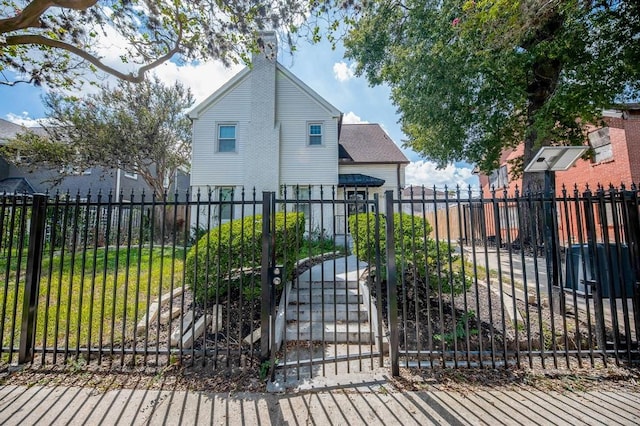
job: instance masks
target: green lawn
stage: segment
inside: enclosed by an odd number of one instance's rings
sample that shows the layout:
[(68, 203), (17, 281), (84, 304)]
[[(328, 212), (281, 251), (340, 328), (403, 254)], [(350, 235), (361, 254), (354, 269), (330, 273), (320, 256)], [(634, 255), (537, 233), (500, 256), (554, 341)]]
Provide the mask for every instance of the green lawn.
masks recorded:
[[(128, 250), (121, 248), (117, 252), (114, 248), (89, 250), (83, 259), (82, 252), (75, 255), (55, 253), (52, 262), (49, 253), (45, 253), (43, 265), (37, 316), (36, 346), (46, 345), (50, 347), (57, 343), (58, 347), (63, 349), (67, 345), (71, 348), (110, 343), (120, 345), (124, 341), (131, 341), (136, 324), (145, 315), (149, 297), (152, 303), (160, 293), (168, 293), (173, 279), (174, 288), (182, 285), (183, 261), (183, 249), (176, 249), (175, 256), (171, 249), (152, 249), (135, 247)], [(11, 278), (0, 294), (0, 308), (4, 314), (4, 334), (1, 341), (5, 347), (11, 344), (10, 332), (14, 317), (16, 321), (15, 347), (18, 341), (23, 299), (24, 271), (21, 271), (19, 290), (16, 296), (16, 271), (10, 267)], [(6, 259), (0, 259), (0, 272), (5, 275), (7, 268)]]
[[(171, 248), (155, 249), (133, 247), (129, 248), (87, 249), (86, 254), (55, 251), (53, 255), (47, 249), (43, 255), (42, 270), (37, 316), (36, 347), (57, 345), (59, 349), (104, 345), (114, 345), (131, 344), (137, 322), (145, 315), (149, 300), (152, 304), (159, 295), (169, 292), (173, 280), (173, 289), (183, 285), (183, 263), (184, 249), (177, 248), (174, 253)], [(18, 347), (22, 315), (27, 253), (23, 250), (20, 271), (18, 269), (18, 253), (14, 250), (9, 262), (5, 253), (0, 258), (0, 276), (5, 284), (0, 287), (0, 320), (5, 320), (1, 344), (5, 347)], [(329, 240), (302, 241), (298, 255), (302, 258), (335, 250), (344, 251), (342, 247)], [(11, 329), (15, 330), (14, 338), (11, 342)], [(16, 283), (19, 271), (18, 289), (16, 294)]]

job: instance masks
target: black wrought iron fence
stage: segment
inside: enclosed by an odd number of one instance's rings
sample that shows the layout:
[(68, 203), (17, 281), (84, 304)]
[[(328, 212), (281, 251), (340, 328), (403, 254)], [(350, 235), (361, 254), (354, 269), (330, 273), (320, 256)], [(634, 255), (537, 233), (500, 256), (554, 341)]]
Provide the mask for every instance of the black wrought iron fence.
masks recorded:
[[(355, 359), (388, 360), (395, 375), (399, 366), (491, 366), (508, 365), (613, 362), (637, 359), (640, 328), (640, 229), (638, 188), (598, 188), (592, 191), (563, 190), (558, 196), (496, 191), (486, 198), (468, 191), (422, 191), (418, 194), (377, 193), (374, 189), (305, 187), (284, 188), (276, 194), (232, 189), (158, 196), (88, 195), (84, 197), (3, 196), (0, 202), (0, 272), (3, 278), (0, 306), (1, 361), (55, 363), (77, 358), (100, 363), (163, 365), (174, 362), (208, 362), (241, 365), (279, 359), (284, 370), (316, 365), (315, 374), (327, 374), (326, 363)], [(304, 362), (292, 346), (315, 347), (331, 334), (333, 344), (339, 343), (335, 333), (286, 333), (285, 326), (293, 321), (283, 309), (294, 295), (286, 284), (310, 293), (322, 282), (321, 308), (344, 292), (346, 300), (353, 291), (361, 301), (351, 320), (373, 323), (365, 343), (360, 343), (363, 326), (358, 324), (360, 348), (348, 347), (346, 356), (336, 349)], [(358, 269), (357, 285), (336, 286), (335, 267), (341, 263)], [(300, 285), (300, 275), (313, 266), (331, 264), (307, 285)], [(339, 316), (337, 307), (333, 312), (304, 313), (317, 325)], [(283, 273), (280, 284), (274, 286), (274, 267)]]
[[(558, 366), (559, 362), (582, 364), (585, 359), (593, 365), (596, 359), (617, 361), (637, 359), (639, 351), (640, 248), (638, 188), (630, 188), (598, 188), (593, 191), (562, 190), (560, 196), (516, 192), (508, 196), (507, 190), (494, 191), (489, 198), (476, 197), (469, 191), (433, 192), (433, 197), (406, 197), (387, 202), (387, 215), (388, 237), (399, 235), (392, 250), (387, 243), (387, 260), (395, 259), (395, 265), (387, 271), (388, 289), (391, 348), (397, 347), (398, 366), (485, 366), (535, 364)], [(427, 253), (426, 260), (415, 254)]]

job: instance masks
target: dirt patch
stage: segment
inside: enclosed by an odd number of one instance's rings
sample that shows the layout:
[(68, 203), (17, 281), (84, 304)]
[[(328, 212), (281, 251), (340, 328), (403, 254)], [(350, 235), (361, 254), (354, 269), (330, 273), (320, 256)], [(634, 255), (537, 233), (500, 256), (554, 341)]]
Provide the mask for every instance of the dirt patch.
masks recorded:
[(553, 369), (538, 368), (508, 369), (411, 369), (401, 368), (400, 377), (391, 380), (396, 389), (407, 391), (430, 390), (437, 390), (463, 392), (471, 392), (479, 390), (534, 390), (564, 392), (599, 391), (617, 391), (640, 392), (640, 370), (636, 368), (612, 366), (606, 367), (600, 366), (591, 368)]
[[(519, 293), (508, 284), (493, 282), (488, 285), (481, 282), (471, 284), (467, 291), (456, 295), (427, 287), (426, 283), (408, 275), (402, 282), (398, 282), (398, 314), (401, 355), (411, 361), (448, 362), (464, 361), (474, 363), (485, 362), (494, 367), (494, 361), (520, 362), (532, 366), (534, 358), (542, 356), (547, 362), (542, 367), (557, 366), (557, 358), (564, 359), (567, 352), (571, 352), (571, 358), (580, 353), (584, 363), (592, 363), (599, 357), (593, 312), (588, 316), (583, 312), (568, 308), (564, 315), (553, 311), (549, 305), (546, 297), (525, 297), (522, 291), (516, 298), (509, 295)], [(384, 289), (382, 293), (383, 319), (387, 327), (387, 295)], [(605, 329), (605, 340), (612, 343), (616, 337), (610, 325)], [(618, 336), (618, 341), (624, 340), (624, 336)], [(374, 295), (375, 286), (371, 285)]]

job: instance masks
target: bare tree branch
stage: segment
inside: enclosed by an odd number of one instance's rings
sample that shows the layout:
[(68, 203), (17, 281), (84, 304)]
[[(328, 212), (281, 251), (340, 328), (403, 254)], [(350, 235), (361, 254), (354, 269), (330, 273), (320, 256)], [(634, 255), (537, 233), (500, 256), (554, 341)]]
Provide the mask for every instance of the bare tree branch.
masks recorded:
[(17, 15), (10, 18), (0, 19), (0, 34), (22, 29), (41, 26), (40, 18), (45, 11), (52, 7), (80, 10), (85, 10), (97, 3), (97, 0), (64, 0), (60, 1), (42, 0), (32, 0), (23, 11), (18, 11)]
[(144, 81), (144, 74), (149, 70), (161, 64), (169, 59), (179, 51), (180, 39), (177, 40), (173, 48), (163, 55), (151, 62), (139, 68), (136, 73), (124, 73), (103, 63), (100, 59), (94, 56), (82, 49), (67, 43), (51, 39), (38, 35), (21, 35), (6, 37), (6, 45), (38, 45), (51, 47), (65, 50), (87, 61), (98, 68), (123, 80), (136, 83)]

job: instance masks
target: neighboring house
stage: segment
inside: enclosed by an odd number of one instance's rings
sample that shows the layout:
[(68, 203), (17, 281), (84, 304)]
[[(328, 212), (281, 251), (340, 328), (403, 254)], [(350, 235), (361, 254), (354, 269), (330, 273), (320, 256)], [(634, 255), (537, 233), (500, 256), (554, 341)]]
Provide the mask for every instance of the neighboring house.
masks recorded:
[[(95, 197), (99, 192), (106, 196), (110, 193), (115, 194), (122, 193), (125, 200), (129, 199), (132, 192), (138, 196), (143, 189), (147, 194), (152, 192), (144, 180), (136, 173), (114, 168), (95, 167), (62, 176), (63, 170), (56, 170), (15, 165), (0, 156), (0, 194), (28, 193), (48, 193), (52, 195), (69, 193), (71, 197), (75, 197), (78, 193), (84, 198), (89, 192)], [(14, 138), (20, 133), (28, 130), (37, 133), (44, 134), (44, 128), (28, 128), (0, 119), (0, 145), (6, 144), (8, 140)], [(189, 186), (189, 174), (179, 170), (175, 181), (179, 191), (184, 192)]]
[[(602, 120), (606, 123), (607, 127), (599, 127), (591, 126), (584, 144), (592, 148), (592, 158), (588, 160), (579, 159), (573, 167), (566, 171), (555, 172), (555, 185), (557, 194), (561, 195), (563, 184), (573, 192), (574, 185), (578, 186), (579, 191), (584, 191), (587, 185), (594, 190), (600, 184), (608, 187), (610, 183), (617, 187), (622, 183), (628, 186), (633, 182), (640, 183), (640, 103), (622, 105), (619, 109), (603, 111)], [(502, 195), (502, 186), (507, 186), (512, 195), (516, 185), (522, 190), (522, 179), (512, 180), (509, 171), (509, 161), (522, 155), (523, 149), (522, 145), (514, 149), (505, 151), (502, 156), (500, 168), (489, 175), (479, 174), (479, 180), (485, 197), (491, 196), (492, 186)]]
[(463, 240), (467, 241), (478, 233), (474, 231), (478, 228), (480, 216), (477, 210), (482, 208), (471, 195), (468, 191), (460, 190), (459, 195), (456, 190), (445, 192), (422, 186), (410, 186), (402, 189), (402, 210), (404, 214), (410, 214), (425, 218), (432, 228), (430, 236), (435, 239), (444, 240)]
[(404, 213), (417, 215), (428, 214), (432, 214), (434, 211), (448, 208), (447, 203), (451, 204), (456, 198), (455, 194), (447, 196), (445, 192), (422, 186), (408, 186), (402, 190), (402, 209)]
[[(563, 186), (567, 191), (567, 196), (572, 197), (576, 186), (580, 195), (586, 190), (587, 186), (594, 192), (600, 184), (606, 188), (611, 184), (617, 187), (623, 184), (628, 188), (631, 184), (640, 182), (640, 103), (621, 105), (619, 109), (603, 111), (602, 119), (607, 126), (603, 127), (590, 126), (584, 145), (591, 146), (592, 157), (588, 160), (580, 159), (567, 171), (555, 172), (555, 188), (557, 196), (562, 197)], [(512, 179), (509, 172), (509, 161), (523, 155), (523, 145), (502, 154), (500, 168), (489, 175), (480, 174), (479, 177), (484, 197), (492, 197), (492, 187), (497, 198), (502, 198), (504, 194), (503, 187), (507, 186), (507, 196), (514, 196), (516, 185), (522, 195), (522, 179)], [(502, 224), (510, 223), (512, 239), (518, 234), (518, 206), (513, 203), (501, 203), (500, 208), (500, 220)], [(558, 212), (558, 230), (561, 241), (566, 233), (566, 221), (561, 212)], [(570, 219), (571, 236), (575, 237), (577, 228), (575, 223)], [(612, 230), (614, 220), (609, 220), (607, 226)], [(488, 219), (488, 228), (492, 228), (493, 219)], [(607, 216), (611, 216), (610, 207), (607, 207)], [(596, 214), (596, 220), (600, 221), (600, 215)], [(496, 233), (490, 229), (488, 233)]]
[[(216, 200), (240, 199), (241, 187), (250, 192), (273, 191), (290, 199), (330, 199), (335, 188), (335, 199), (342, 200), (372, 198), (374, 193), (381, 194), (380, 205), (384, 202), (383, 192), (403, 187), (405, 170), (408, 160), (378, 124), (342, 124), (342, 113), (276, 61), (277, 43), (275, 33), (263, 33), (263, 52), (254, 56), (252, 66), (244, 69), (191, 111), (190, 116), (193, 121), (191, 183), (192, 193), (210, 194)], [(345, 215), (363, 209), (364, 205), (353, 202), (332, 211), (332, 205), (324, 205), (324, 220), (320, 229), (319, 208), (309, 212), (309, 205), (303, 209), (311, 223), (310, 230), (331, 232), (335, 211), (337, 233), (345, 233)], [(201, 207), (199, 217), (192, 216), (192, 225), (206, 223), (210, 211), (214, 220), (226, 221), (239, 216), (239, 207), (233, 209), (224, 207), (211, 211)]]

